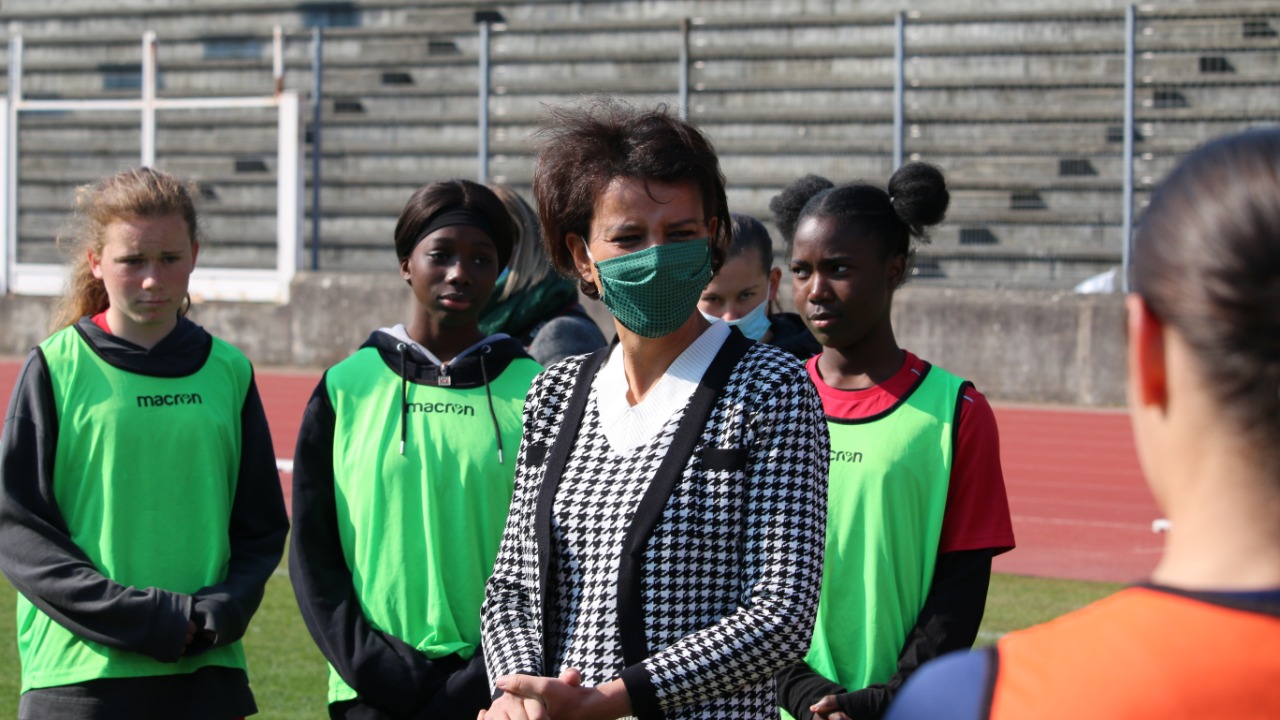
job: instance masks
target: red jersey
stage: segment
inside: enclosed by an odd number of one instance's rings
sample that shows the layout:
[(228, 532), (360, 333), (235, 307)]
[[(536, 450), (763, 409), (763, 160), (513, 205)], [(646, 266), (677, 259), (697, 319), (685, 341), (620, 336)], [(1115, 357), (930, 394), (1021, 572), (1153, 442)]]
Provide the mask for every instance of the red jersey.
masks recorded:
[[(1013, 530), (1000, 460), (998, 427), (990, 404), (980, 392), (969, 385), (960, 407), (955, 451), (938, 553), (992, 548), (1003, 553), (1015, 546)], [(817, 368), (818, 356), (808, 359), (806, 366), (822, 400), (825, 414), (838, 420), (864, 420), (893, 409), (913, 388), (928, 364), (910, 351), (905, 351), (905, 360), (902, 367), (886, 381), (873, 387), (859, 390), (844, 390), (831, 387), (821, 377)]]

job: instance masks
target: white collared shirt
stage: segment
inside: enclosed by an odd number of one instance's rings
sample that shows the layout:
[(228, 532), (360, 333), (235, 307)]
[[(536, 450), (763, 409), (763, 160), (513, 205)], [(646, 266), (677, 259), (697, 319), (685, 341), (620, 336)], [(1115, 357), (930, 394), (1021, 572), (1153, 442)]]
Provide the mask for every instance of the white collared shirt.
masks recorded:
[(591, 394), (599, 413), (600, 426), (614, 453), (625, 453), (649, 442), (675, 414), (685, 406), (732, 329), (725, 322), (715, 323), (678, 356), (641, 402), (633, 406), (627, 400), (628, 388), (620, 344), (615, 346), (592, 383)]

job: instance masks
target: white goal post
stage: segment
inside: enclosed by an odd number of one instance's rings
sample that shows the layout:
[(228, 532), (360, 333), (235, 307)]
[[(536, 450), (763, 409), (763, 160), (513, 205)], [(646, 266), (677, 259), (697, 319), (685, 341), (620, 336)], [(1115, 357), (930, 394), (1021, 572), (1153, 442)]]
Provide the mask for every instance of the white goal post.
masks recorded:
[(157, 40), (153, 31), (143, 35), (142, 90), (140, 99), (80, 99), (32, 100), (22, 97), (22, 36), (10, 38), (8, 98), (0, 97), (0, 137), (5, 138), (0, 163), (0, 261), (5, 265), (0, 277), (0, 292), (27, 295), (58, 295), (64, 290), (67, 267), (57, 264), (18, 262), (18, 238), (19, 128), (22, 113), (46, 111), (109, 111), (138, 112), (141, 117), (140, 165), (154, 166), (156, 157), (156, 111), (166, 109), (275, 108), (278, 114), (277, 163), (276, 267), (272, 269), (217, 268), (198, 265), (190, 281), (190, 294), (196, 300), (288, 303), (291, 283), (301, 260), (303, 197), (302, 133), (300, 99), (296, 92), (283, 92), (283, 34), (277, 26), (274, 35), (275, 92), (263, 97), (156, 98), (157, 68)]

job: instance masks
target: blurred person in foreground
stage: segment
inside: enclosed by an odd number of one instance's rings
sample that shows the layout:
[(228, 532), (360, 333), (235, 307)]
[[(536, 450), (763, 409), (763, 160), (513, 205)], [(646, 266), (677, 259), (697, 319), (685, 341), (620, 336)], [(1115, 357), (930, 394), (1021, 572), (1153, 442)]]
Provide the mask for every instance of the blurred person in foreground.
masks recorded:
[(740, 213), (731, 213), (732, 238), (725, 261), (704, 290), (699, 301), (699, 309), (709, 322), (721, 320), (738, 329), (749, 338), (781, 348), (804, 360), (821, 352), (822, 347), (810, 332), (798, 314), (777, 311), (776, 302), (782, 275), (781, 268), (773, 267), (773, 245), (767, 229), (756, 217)]
[(555, 271), (542, 246), (541, 229), (536, 213), (517, 192), (503, 185), (491, 185), (490, 189), (502, 201), (517, 229), (515, 244), (510, 259), (495, 284), (493, 294), (480, 313), (480, 329), (487, 334), (506, 333), (519, 340), (534, 359), (545, 368), (568, 356), (588, 353), (606, 345), (605, 339), (599, 327), (582, 306), (576, 284)]
[(888, 712), (890, 720), (965, 718), (1122, 718), (1129, 720), (1184, 718), (1280, 718), (1280, 419), (1280, 130), (1271, 129), (1234, 135), (1211, 142), (1187, 158), (1156, 192), (1134, 240), (1127, 311), (1128, 402), (1139, 458), (1154, 496), (1172, 523), (1162, 558), (1149, 580), (1052, 622), (1004, 636), (994, 648), (944, 657), (920, 670)]

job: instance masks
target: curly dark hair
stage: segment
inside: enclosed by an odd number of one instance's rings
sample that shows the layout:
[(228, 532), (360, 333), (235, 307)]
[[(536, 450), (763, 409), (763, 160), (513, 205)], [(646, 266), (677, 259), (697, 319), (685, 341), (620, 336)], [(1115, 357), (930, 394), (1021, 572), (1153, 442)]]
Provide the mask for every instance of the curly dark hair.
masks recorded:
[(664, 182), (692, 182), (698, 189), (706, 219), (718, 218), (718, 228), (711, 240), (713, 272), (720, 267), (732, 233), (725, 190), (725, 181), (713, 145), (697, 128), (673, 115), (665, 105), (643, 111), (613, 98), (598, 98), (581, 107), (555, 108), (537, 134), (541, 142), (532, 185), (543, 230), (543, 241), (554, 268), (566, 277), (578, 279), (583, 292), (595, 298), (598, 294), (594, 285), (580, 277), (566, 240), (569, 233), (588, 238), (597, 198), (614, 179), (621, 177)]

